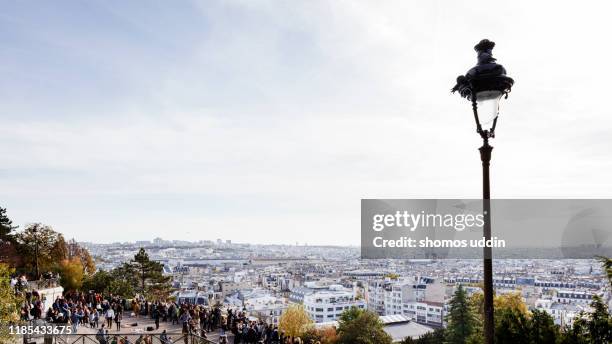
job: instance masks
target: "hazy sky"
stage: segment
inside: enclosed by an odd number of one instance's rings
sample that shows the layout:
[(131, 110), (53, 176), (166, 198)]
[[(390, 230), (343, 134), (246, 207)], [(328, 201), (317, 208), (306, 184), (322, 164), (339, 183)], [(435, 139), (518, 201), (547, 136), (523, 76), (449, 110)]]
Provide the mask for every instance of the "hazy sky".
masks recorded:
[(397, 198), (480, 197), (481, 182), (477, 137), (469, 103), (449, 91), (457, 77), (475, 64), (474, 44), (486, 37), (498, 43), (493, 53), (517, 82), (509, 98), (502, 105), (492, 164), (492, 196), (499, 198), (612, 197), (612, 112), (609, 105), (612, 55), (610, 9), (587, 2), (491, 1), (244, 1), (73, 1), (5, 2), (0, 13), (0, 202), (17, 225), (41, 221), (78, 240), (102, 242), (144, 240), (160, 236), (167, 239), (231, 239), (235, 241), (263, 243), (359, 244), (360, 198)]

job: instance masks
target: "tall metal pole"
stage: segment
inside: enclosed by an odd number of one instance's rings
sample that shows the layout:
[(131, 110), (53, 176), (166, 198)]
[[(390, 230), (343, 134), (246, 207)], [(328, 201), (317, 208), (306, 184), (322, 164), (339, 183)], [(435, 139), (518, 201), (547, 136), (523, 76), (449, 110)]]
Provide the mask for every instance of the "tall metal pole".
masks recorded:
[(484, 320), (484, 335), (486, 344), (494, 344), (494, 317), (493, 294), (492, 248), (487, 246), (486, 244), (491, 238), (491, 222), (490, 199), (490, 186), (489, 169), (492, 151), (493, 147), (489, 145), (487, 134), (483, 135), (483, 146), (479, 148), (482, 163), (483, 179), (483, 208), (484, 218), (483, 235), (485, 242), (485, 246), (483, 249), (484, 259)]

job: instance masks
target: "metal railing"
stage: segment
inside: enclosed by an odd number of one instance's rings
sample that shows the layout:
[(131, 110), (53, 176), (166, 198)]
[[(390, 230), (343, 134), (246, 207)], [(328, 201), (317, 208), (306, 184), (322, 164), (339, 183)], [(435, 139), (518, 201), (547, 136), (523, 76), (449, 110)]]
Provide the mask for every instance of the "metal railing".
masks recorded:
[[(78, 333), (44, 334), (28, 334), (18, 335), (19, 342), (26, 344), (30, 343), (59, 344), (217, 344), (219, 343), (194, 333), (182, 334), (184, 333), (174, 331), (163, 333), (133, 332), (127, 333), (106, 333), (102, 339), (99, 333)], [(30, 327), (39, 328), (48, 326), (53, 327), (70, 327), (70, 324), (66, 324), (50, 323), (42, 319), (28, 320), (22, 324)]]
[(151, 334), (147, 333), (118, 333), (108, 334), (101, 338), (99, 334), (76, 334), (47, 335), (39, 336), (23, 336), (23, 344), (31, 343), (60, 344), (153, 344), (218, 344), (208, 339), (195, 334), (169, 333), (164, 334), (160, 333)]
[(59, 287), (60, 286), (59, 279), (59, 278), (54, 277), (52, 278), (45, 278), (37, 280), (29, 281), (28, 284), (31, 290), (36, 290)]
[(216, 344), (216, 343), (200, 336), (194, 334), (168, 333), (164, 336), (162, 333), (150, 334), (126, 333), (114, 333), (111, 335), (106, 335), (104, 339), (100, 338), (98, 334), (77, 334), (53, 336), (52, 341), (44, 343), (63, 344), (145, 344)]

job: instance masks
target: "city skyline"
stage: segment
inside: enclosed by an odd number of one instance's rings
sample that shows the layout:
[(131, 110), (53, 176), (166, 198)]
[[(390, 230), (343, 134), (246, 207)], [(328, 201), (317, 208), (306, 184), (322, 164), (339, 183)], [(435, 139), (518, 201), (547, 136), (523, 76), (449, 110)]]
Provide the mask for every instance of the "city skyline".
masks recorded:
[[(453, 3), (309, 2), (305, 3), (214, 2), (186, 2), (166, 7), (161, 4), (43, 2), (31, 9), (26, 3), (8, 3), (0, 17), (4, 81), (0, 83), (1, 153), (5, 164), (0, 170), (0, 203), (17, 226), (39, 221), (78, 241), (107, 242), (145, 240), (163, 236), (182, 240), (229, 239), (235, 242), (358, 245), (360, 240), (360, 198), (480, 198), (481, 179), (477, 145), (469, 103), (449, 94), (456, 77), (476, 63), (473, 45), (485, 37), (497, 42), (494, 54), (517, 82), (507, 102), (502, 102), (497, 137), (493, 142), (493, 198), (611, 198), (610, 117), (605, 104), (609, 69), (597, 69), (597, 79), (588, 69), (612, 57), (612, 49), (605, 43), (610, 26), (604, 4), (554, 4), (555, 16), (549, 4), (522, 2), (505, 3), (502, 15), (487, 2)], [(577, 21), (567, 26), (567, 17)]]

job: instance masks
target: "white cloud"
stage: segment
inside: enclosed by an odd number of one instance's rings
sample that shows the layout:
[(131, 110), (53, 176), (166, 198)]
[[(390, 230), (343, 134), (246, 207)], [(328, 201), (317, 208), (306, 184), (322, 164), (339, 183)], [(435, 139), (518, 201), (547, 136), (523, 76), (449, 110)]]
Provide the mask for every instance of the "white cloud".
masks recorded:
[[(516, 80), (516, 86), (502, 110), (493, 158), (493, 196), (498, 197), (609, 197), (611, 164), (605, 153), (610, 149), (610, 115), (604, 99), (611, 69), (604, 67), (612, 52), (604, 43), (610, 26), (601, 9), (582, 4), (549, 6), (541, 3), (437, 2), (418, 4), (410, 2), (292, 2), (194, 2), (199, 11), (182, 9), (109, 7), (99, 11), (73, 9), (78, 18), (48, 19), (46, 32), (29, 27), (37, 13), (15, 17), (6, 55), (0, 60), (11, 73), (12, 85), (0, 87), (7, 100), (0, 107), (4, 119), (0, 132), (0, 150), (4, 163), (0, 185), (3, 202), (17, 222), (45, 221), (79, 240), (109, 241), (142, 239), (148, 234), (207, 239), (220, 237), (251, 242), (359, 243), (359, 198), (479, 197), (480, 165), (469, 103), (448, 92), (455, 78), (476, 63), (472, 46), (484, 36), (498, 42), (495, 54)], [(117, 25), (76, 29), (72, 24), (87, 20)], [(36, 71), (36, 79), (26, 77), (25, 70)]]

